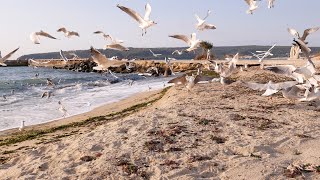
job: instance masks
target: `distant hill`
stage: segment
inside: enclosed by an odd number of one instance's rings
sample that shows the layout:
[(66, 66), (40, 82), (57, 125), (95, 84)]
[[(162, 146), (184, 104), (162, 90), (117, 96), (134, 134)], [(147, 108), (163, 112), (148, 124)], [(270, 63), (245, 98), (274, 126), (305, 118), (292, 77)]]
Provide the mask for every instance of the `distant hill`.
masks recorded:
[[(108, 57), (117, 56), (120, 58), (133, 59), (133, 58), (140, 59), (153, 59), (155, 60), (160, 59), (164, 59), (164, 57), (169, 57), (179, 59), (193, 59), (198, 54), (202, 52), (201, 48), (198, 49), (195, 54), (192, 52), (188, 53), (184, 53), (181, 55), (172, 55), (173, 50), (185, 50), (187, 47), (178, 47), (180, 48), (130, 48), (129, 47), (130, 51), (124, 52), (112, 50), (103, 50), (99, 49), (99, 51), (103, 53)], [(258, 50), (263, 51), (269, 50), (270, 46), (256, 46), (226, 46), (214, 47), (212, 51), (215, 55), (216, 58), (220, 59), (224, 58), (224, 55), (229, 54), (235, 54), (238, 52), (242, 55), (251, 55), (250, 52), (254, 52)], [(44, 53), (24, 55), (17, 59), (23, 60), (30, 59), (61, 59), (59, 52), (50, 52), (48, 53)], [(288, 57), (289, 52), (291, 47), (287, 46), (276, 46), (272, 52), (275, 55), (272, 57)], [(90, 56), (89, 50), (78, 50), (74, 51), (68, 51), (70, 52), (74, 52), (81, 58), (89, 58)], [(311, 47), (313, 54), (320, 52), (320, 47)], [(149, 50), (150, 49), (157, 54), (162, 54), (162, 56), (157, 57), (153, 57)]]

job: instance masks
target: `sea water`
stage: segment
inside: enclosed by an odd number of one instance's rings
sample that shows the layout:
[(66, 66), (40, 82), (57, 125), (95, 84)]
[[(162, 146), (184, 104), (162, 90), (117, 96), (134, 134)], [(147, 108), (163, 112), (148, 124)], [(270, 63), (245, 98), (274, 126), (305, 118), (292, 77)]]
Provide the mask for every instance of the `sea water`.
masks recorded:
[[(110, 74), (88, 73), (75, 72), (66, 70), (51, 69), (45, 68), (19, 67), (0, 67), (0, 131), (19, 127), (23, 120), (27, 126), (49, 122), (54, 120), (63, 119), (63, 112), (59, 111), (60, 105), (57, 103), (60, 101), (67, 111), (68, 116), (72, 116), (90, 111), (97, 107), (107, 104), (119, 101), (134, 94), (144, 92), (151, 90), (158, 90), (163, 88), (170, 78), (158, 77), (142, 77), (135, 74), (116, 74), (117, 78)], [(49, 92), (53, 94), (50, 98), (40, 98), (44, 92)], [(47, 78), (51, 78), (56, 86), (47, 86)], [(131, 86), (129, 82), (134, 81)]]

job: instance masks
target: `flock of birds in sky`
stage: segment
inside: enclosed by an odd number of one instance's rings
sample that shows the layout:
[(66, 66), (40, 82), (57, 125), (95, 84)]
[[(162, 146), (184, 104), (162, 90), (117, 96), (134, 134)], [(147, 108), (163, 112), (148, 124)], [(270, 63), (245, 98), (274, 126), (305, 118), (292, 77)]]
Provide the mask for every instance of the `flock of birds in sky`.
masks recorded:
[[(263, 96), (269, 96), (281, 91), (284, 97), (299, 101), (320, 101), (320, 93), (319, 89), (320, 75), (316, 75), (315, 65), (310, 57), (311, 50), (308, 46), (306, 40), (308, 35), (319, 30), (319, 27), (311, 28), (305, 30), (302, 36), (294, 29), (288, 27), (288, 32), (295, 37), (293, 45), (298, 47), (304, 54), (307, 59), (307, 63), (301, 67), (296, 67), (292, 65), (271, 66), (267, 67), (263, 67), (263, 60), (268, 56), (272, 56), (271, 50), (277, 45), (275, 43), (268, 51), (256, 51), (260, 54), (252, 54), (258, 58), (262, 68), (278, 74), (284, 75), (293, 79), (292, 81), (277, 83), (270, 82), (266, 84), (261, 84), (253, 82), (240, 82), (242, 85), (255, 90), (264, 91)], [(220, 63), (210, 60), (209, 63), (203, 65), (203, 67), (211, 71), (212, 70), (219, 74), (220, 78), (210, 78), (201, 74), (201, 69), (199, 69), (197, 74), (190, 75), (185, 74), (179, 77), (173, 79), (168, 83), (180, 84), (184, 85), (189, 92), (198, 82), (219, 82), (225, 86), (234, 82), (229, 77), (237, 71), (237, 65), (239, 58), (239, 54), (235, 54), (233, 58), (229, 59), (224, 63)], [(144, 36), (147, 34), (147, 29), (158, 24), (150, 19), (151, 11), (151, 6), (148, 2), (145, 7), (145, 14), (142, 16), (132, 9), (118, 4), (117, 7), (136, 21), (141, 29), (141, 35)], [(97, 70), (108, 71), (110, 67), (117, 66), (124, 63), (120, 61), (111, 61), (103, 54), (91, 46), (90, 52), (93, 60), (98, 65), (93, 69)], [(196, 33), (192, 33), (190, 36), (181, 34), (169, 35), (169, 37), (184, 41), (189, 47), (183, 51), (176, 50), (171, 53), (180, 55), (186, 52), (190, 52), (197, 49), (202, 41), (198, 39)], [(124, 41), (119, 40), (104, 32), (99, 30), (94, 32), (94, 34), (101, 35), (105, 40), (110, 41), (110, 44), (105, 45), (103, 49), (112, 49), (122, 51), (128, 51), (129, 49), (123, 45)], [(207, 19), (212, 11), (209, 10), (204, 18), (195, 15), (197, 22), (196, 29), (200, 31), (209, 30), (213, 30), (217, 28), (214, 24), (207, 23)], [(40, 37), (44, 37), (52, 39), (58, 39), (48, 33), (41, 30), (42, 31), (30, 33), (30, 40), (35, 44), (40, 44)], [(258, 4), (260, 0), (245, 0), (249, 7), (246, 13), (251, 14), (258, 9)], [(56, 31), (61, 32), (68, 38), (80, 37), (79, 33), (75, 31), (69, 31), (67, 28), (63, 27)], [(5, 61), (20, 48), (18, 48), (2, 58), (0, 55), (0, 65), (5, 66)], [(67, 111), (59, 100), (59, 109), (66, 117)], [(172, 74), (174, 74), (173, 68), (169, 58), (164, 61), (170, 69)], [(273, 8), (275, 0), (267, 0), (268, 4), (268, 8)], [(55, 86), (51, 79), (47, 79), (47, 86)], [(60, 54), (63, 60), (69, 62), (62, 50)], [(155, 58), (162, 55), (149, 50)], [(50, 97), (49, 93), (41, 95)]]

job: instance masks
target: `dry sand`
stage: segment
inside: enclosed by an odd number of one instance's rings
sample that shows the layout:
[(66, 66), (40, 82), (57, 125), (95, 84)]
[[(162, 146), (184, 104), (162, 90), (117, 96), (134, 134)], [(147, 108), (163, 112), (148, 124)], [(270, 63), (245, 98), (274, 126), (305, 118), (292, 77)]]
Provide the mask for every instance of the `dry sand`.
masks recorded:
[[(291, 176), (300, 179), (320, 179), (320, 174), (316, 170), (316, 166), (320, 166), (320, 111), (310, 103), (296, 103), (282, 97), (280, 93), (270, 97), (261, 97), (262, 93), (242, 87), (237, 83), (224, 87), (220, 83), (197, 84), (191, 92), (181, 87), (172, 87), (162, 99), (147, 107), (126, 117), (93, 126), (76, 129), (66, 137), (60, 138), (54, 138), (56, 134), (60, 135), (68, 132), (57, 132), (39, 143), (29, 142), (27, 147), (21, 147), (22, 142), (15, 146), (1, 146), (1, 155), (4, 163), (0, 165), (0, 179), (287, 179)], [(281, 77), (276, 76), (269, 72), (252, 69), (248, 72), (240, 72), (233, 78), (261, 82), (267, 82), (271, 77), (275, 81), (281, 81)], [(8, 154), (4, 154), (5, 150), (17, 148), (21, 148)]]

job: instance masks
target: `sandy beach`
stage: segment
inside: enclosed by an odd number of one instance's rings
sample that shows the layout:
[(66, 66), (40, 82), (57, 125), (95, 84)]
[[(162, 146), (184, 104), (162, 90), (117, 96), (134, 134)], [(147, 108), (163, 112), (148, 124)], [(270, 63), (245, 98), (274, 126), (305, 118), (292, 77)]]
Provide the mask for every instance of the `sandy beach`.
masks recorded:
[[(172, 87), (166, 92), (152, 92), (131, 98), (96, 110), (86, 114), (71, 118), (63, 123), (78, 122), (94, 116), (104, 116), (114, 112), (113, 119), (85, 123), (56, 130), (19, 143), (3, 145), (6, 140), (2, 140), (0, 174), (3, 179), (287, 179), (291, 177), (299, 179), (315, 179), (320, 178), (320, 133), (319, 110), (310, 103), (297, 103), (284, 98), (279, 93), (271, 97), (261, 97), (262, 93), (240, 86), (237, 82), (224, 87), (219, 83), (200, 84), (194, 87), (190, 93), (184, 87)], [(280, 82), (287, 78), (253, 67), (247, 71), (236, 73), (233, 78), (239, 80), (249, 80), (263, 83), (271, 80)], [(153, 102), (131, 108), (129, 113), (122, 113), (124, 109), (136, 104), (151, 101)], [(58, 126), (60, 122), (55, 122), (38, 127), (47, 128)]]

